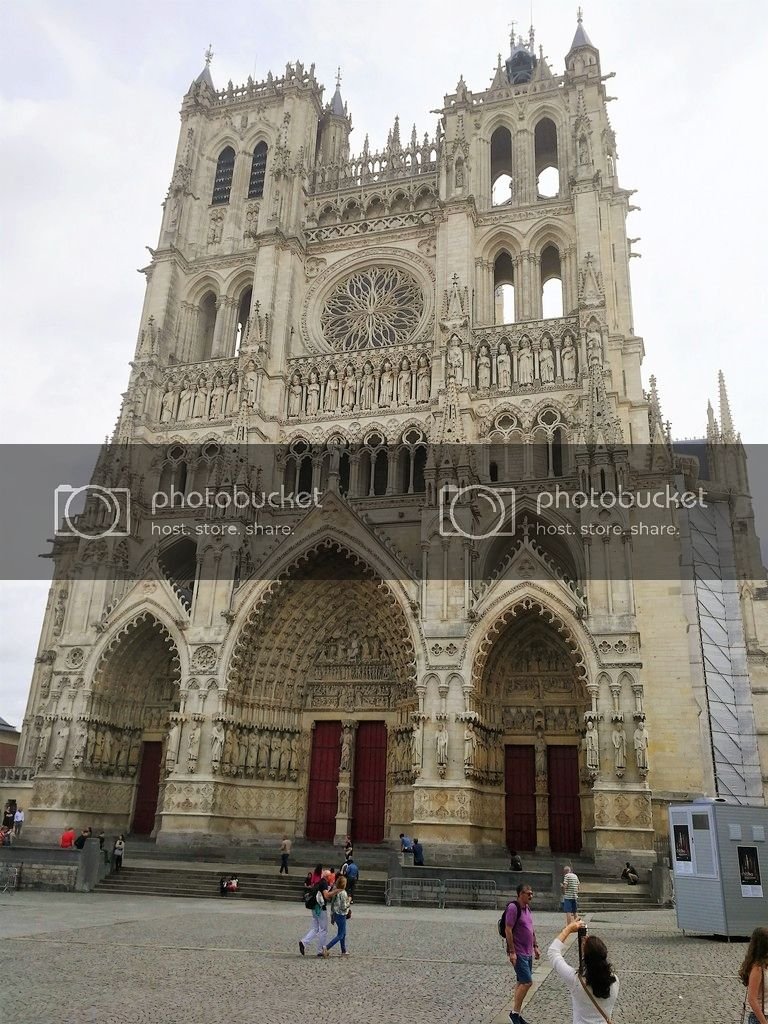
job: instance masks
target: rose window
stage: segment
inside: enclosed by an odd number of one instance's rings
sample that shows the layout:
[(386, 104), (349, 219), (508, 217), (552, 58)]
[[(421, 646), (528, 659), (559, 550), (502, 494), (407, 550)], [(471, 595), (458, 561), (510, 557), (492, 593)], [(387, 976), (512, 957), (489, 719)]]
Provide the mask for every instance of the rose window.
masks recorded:
[(421, 318), (424, 306), (422, 291), (413, 277), (397, 268), (371, 268), (353, 274), (336, 287), (327, 300), (321, 316), (321, 326), (326, 339), (336, 351), (350, 351), (371, 347), (383, 347), (406, 342), (411, 338)]

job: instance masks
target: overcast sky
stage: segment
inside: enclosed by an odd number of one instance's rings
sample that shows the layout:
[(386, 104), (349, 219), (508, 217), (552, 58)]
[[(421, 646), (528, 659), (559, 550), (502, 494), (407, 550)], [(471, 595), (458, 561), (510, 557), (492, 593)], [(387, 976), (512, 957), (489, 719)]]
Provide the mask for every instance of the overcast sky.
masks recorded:
[[(201, 68), (209, 41), (215, 50), (212, 72), (217, 87), (283, 72), (287, 60), (314, 62), (329, 99), (337, 65), (342, 66), (342, 92), (353, 118), (352, 150), (359, 150), (367, 131), (373, 148), (382, 145), (396, 113), (407, 136), (412, 123), (433, 135), (437, 116), (430, 113), (463, 75), (469, 88), (479, 92), (490, 83), (499, 50), (506, 55), (511, 18), (527, 32), (532, 4), (486, 0), (470, 5), (443, 0), (391, 0), (387, 3), (216, 0), (73, 2), (65, 0), (5, 0), (0, 15), (4, 67), (0, 81), (0, 213), (3, 230), (0, 275), (5, 375), (1, 410), (4, 442), (95, 443), (113, 429), (137, 332), (145, 279), (135, 272), (149, 261), (145, 246), (155, 246), (177, 139), (180, 99)], [(768, 307), (764, 237), (766, 222), (765, 56), (768, 51), (768, 4), (761, 0), (585, 0), (584, 26), (601, 53), (603, 72), (617, 72), (606, 88), (618, 100), (608, 108), (618, 141), (620, 184), (638, 190), (628, 230), (643, 258), (632, 261), (635, 329), (645, 339), (644, 375), (657, 374), (663, 407), (677, 438), (703, 434), (707, 398), (716, 399), (717, 369), (725, 369), (736, 426), (749, 443), (767, 442), (764, 336)], [(47, 591), (46, 584), (10, 583), (0, 589), (0, 716), (18, 725), (23, 714)], [(576, 0), (533, 0), (536, 37), (556, 74), (561, 72), (576, 25)]]

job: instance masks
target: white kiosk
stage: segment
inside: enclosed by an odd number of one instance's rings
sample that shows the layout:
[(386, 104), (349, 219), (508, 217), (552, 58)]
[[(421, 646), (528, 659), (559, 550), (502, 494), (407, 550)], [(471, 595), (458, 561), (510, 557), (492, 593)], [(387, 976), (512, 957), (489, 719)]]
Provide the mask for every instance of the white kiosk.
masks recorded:
[(749, 936), (754, 928), (768, 921), (768, 808), (730, 804), (722, 800), (705, 799), (689, 803), (669, 806), (669, 828), (678, 926), (684, 931), (730, 936)]

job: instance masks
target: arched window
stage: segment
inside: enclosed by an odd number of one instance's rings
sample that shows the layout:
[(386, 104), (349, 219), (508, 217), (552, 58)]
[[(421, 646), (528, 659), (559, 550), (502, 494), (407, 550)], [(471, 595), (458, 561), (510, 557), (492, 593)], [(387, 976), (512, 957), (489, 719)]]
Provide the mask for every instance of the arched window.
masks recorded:
[(290, 454), (285, 464), (284, 485), (286, 493), (311, 493), (313, 484), (313, 476), (312, 455), (310, 447), (306, 441), (299, 440), (292, 443), (290, 447)]
[(492, 205), (496, 206), (511, 202), (512, 166), (512, 143), (510, 131), (505, 127), (499, 127), (494, 132), (491, 138), (491, 173)]
[(538, 479), (546, 477), (562, 477), (567, 469), (567, 453), (565, 449), (565, 430), (559, 413), (552, 409), (545, 409), (537, 416), (533, 431), (532, 459), (533, 463), (533, 477)]
[(250, 313), (252, 298), (252, 288), (247, 288), (242, 296), (238, 308), (234, 354), (238, 356), (245, 335)]
[(248, 192), (248, 198), (259, 198), (263, 196), (268, 148), (266, 143), (262, 141), (257, 144), (253, 152), (251, 169)]
[(421, 431), (412, 428), (403, 435), (403, 444), (400, 449), (398, 462), (399, 472), (399, 493), (425, 493), (426, 487), (424, 473), (427, 455), (425, 439)]
[(211, 292), (207, 292), (200, 303), (199, 309), (197, 355), (198, 360), (211, 359), (217, 312), (217, 303), (216, 296)]
[(549, 244), (542, 251), (540, 264), (541, 282), (541, 295), (542, 317), (546, 319), (563, 317), (564, 313), (562, 278), (560, 254), (555, 245)]
[(212, 205), (226, 204), (229, 202), (235, 162), (235, 150), (228, 145), (219, 155), (217, 163), (212, 198)]
[(513, 482), (523, 478), (524, 456), (524, 436), (519, 420), (512, 413), (503, 413), (497, 417), (493, 428), (488, 435), (489, 443), (489, 474), (491, 482)]
[(388, 453), (385, 439), (380, 435), (373, 433), (366, 440), (360, 456), (360, 485), (359, 492), (361, 497), (384, 495), (387, 491), (389, 472)]
[(494, 322), (500, 324), (515, 323), (515, 294), (514, 267), (512, 259), (509, 253), (504, 250), (496, 259), (494, 265)]
[(559, 173), (557, 131), (554, 122), (547, 117), (537, 123), (534, 136), (535, 158), (535, 171), (537, 178), (537, 192), (538, 198), (553, 198), (559, 195)]

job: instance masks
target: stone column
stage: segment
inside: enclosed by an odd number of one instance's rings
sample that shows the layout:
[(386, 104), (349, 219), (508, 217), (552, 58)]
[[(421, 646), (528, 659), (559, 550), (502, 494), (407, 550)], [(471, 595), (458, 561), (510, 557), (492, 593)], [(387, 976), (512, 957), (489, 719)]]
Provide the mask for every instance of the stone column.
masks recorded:
[(354, 781), (353, 776), (355, 736), (358, 723), (356, 720), (347, 720), (342, 723), (342, 734), (340, 754), (337, 808), (334, 843), (338, 844), (343, 843), (346, 836), (350, 832)]

